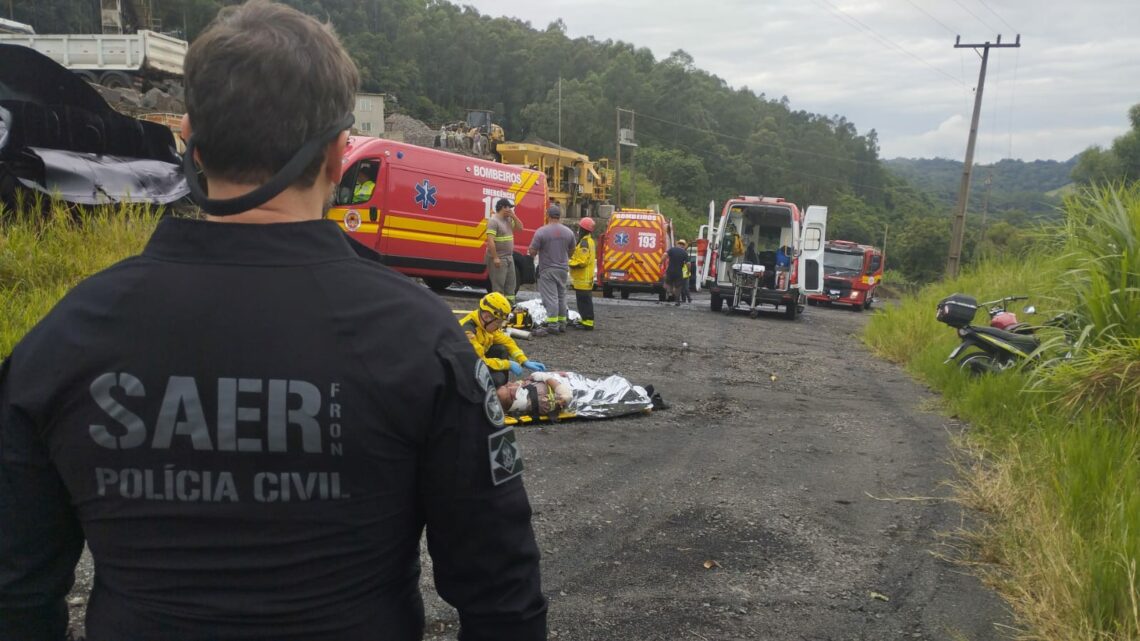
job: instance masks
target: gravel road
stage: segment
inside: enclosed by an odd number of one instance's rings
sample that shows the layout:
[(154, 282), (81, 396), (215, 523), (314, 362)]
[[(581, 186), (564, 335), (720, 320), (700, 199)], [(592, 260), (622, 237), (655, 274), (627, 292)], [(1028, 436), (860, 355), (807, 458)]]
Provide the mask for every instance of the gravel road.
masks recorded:
[[(535, 513), (534, 524), (542, 555), (543, 584), (550, 601), (550, 638), (568, 641), (892, 640), (907, 639), (974, 641), (1010, 638), (1001, 630), (1012, 623), (1001, 601), (962, 568), (941, 558), (954, 553), (943, 536), (974, 518), (950, 501), (882, 499), (949, 496), (949, 436), (961, 425), (923, 409), (935, 397), (893, 365), (873, 358), (855, 337), (871, 314), (811, 307), (795, 322), (774, 313), (756, 318), (710, 312), (707, 298), (698, 293), (691, 305), (658, 304), (655, 298), (596, 299), (597, 331), (576, 331), (520, 343), (528, 354), (552, 367), (597, 376), (616, 373), (659, 390), (670, 407), (645, 416), (521, 429), (520, 441), (527, 466), (525, 480)], [(435, 595), (426, 554), (423, 583), (430, 639), (456, 638), (456, 613)], [(73, 595), (73, 620), (81, 616), (93, 572), (86, 556)], [(471, 309), (477, 296), (449, 290), (445, 298), (456, 309)]]

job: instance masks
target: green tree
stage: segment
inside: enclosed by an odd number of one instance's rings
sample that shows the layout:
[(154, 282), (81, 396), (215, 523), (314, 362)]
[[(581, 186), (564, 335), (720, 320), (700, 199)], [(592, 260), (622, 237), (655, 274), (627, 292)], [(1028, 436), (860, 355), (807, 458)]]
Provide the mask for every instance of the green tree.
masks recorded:
[(1110, 182), (1122, 180), (1131, 182), (1140, 180), (1140, 102), (1130, 108), (1128, 114), (1131, 130), (1113, 140), (1111, 149), (1105, 150), (1097, 146), (1090, 147), (1081, 154), (1072, 175), (1074, 181), (1085, 184)]

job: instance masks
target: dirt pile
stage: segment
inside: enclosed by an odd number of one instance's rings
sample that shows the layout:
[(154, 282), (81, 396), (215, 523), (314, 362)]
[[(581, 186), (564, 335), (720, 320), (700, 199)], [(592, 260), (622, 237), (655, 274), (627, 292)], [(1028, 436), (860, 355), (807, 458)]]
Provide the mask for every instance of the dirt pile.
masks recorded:
[[(437, 131), (430, 128), (419, 120), (403, 114), (390, 114), (385, 119), (385, 133), (394, 138), (402, 137), (403, 141), (415, 145), (429, 147), (435, 146)], [(394, 137), (393, 134), (400, 134)]]
[(131, 88), (111, 88), (100, 85), (93, 84), (93, 86), (113, 109), (127, 115), (134, 116), (149, 113), (166, 113), (181, 114), (185, 112), (184, 96), (181, 87), (176, 85), (165, 85), (161, 87), (153, 87), (144, 92)]

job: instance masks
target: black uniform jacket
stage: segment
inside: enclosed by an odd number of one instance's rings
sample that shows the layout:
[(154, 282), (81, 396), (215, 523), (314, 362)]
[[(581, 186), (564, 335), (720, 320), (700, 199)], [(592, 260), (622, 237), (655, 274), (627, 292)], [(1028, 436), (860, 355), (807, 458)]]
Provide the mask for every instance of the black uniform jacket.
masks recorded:
[(67, 623), (66, 597), (85, 539), (95, 559), (95, 583), (86, 615), (89, 641), (400, 641), (421, 638), (425, 621), (419, 589), (419, 542), (425, 526), (437, 590), (460, 613), (461, 640), (545, 640), (546, 602), (540, 591), (538, 557), (514, 434), (504, 430), (489, 378), (447, 307), (424, 289), (366, 256), (331, 221), (254, 225), (162, 219), (142, 256), (130, 258), (79, 284), (19, 343), (0, 369), (0, 641), (61, 640)]

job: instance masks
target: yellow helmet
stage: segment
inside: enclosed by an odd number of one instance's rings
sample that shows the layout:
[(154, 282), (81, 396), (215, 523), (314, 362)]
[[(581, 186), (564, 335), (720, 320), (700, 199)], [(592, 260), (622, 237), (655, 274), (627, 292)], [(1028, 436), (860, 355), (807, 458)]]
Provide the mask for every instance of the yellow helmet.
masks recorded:
[(507, 320), (510, 315), (512, 308), (506, 297), (502, 294), (498, 292), (493, 292), (486, 295), (480, 300), (479, 305), (480, 309), (489, 313), (495, 318), (501, 320)]

